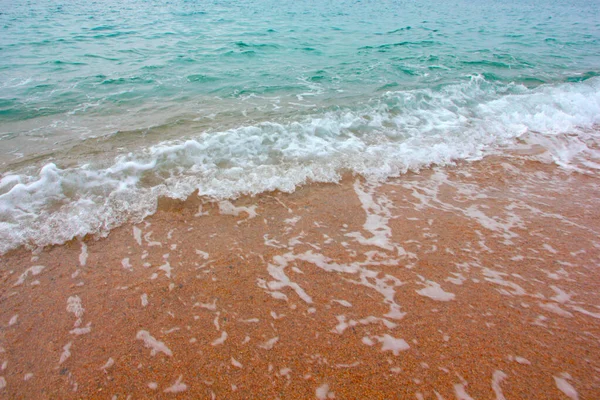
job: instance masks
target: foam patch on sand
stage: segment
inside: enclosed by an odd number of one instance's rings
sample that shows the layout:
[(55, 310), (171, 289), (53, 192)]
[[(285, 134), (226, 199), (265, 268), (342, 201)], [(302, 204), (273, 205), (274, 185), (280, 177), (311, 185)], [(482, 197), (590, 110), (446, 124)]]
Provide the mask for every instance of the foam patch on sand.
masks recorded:
[(444, 302), (453, 300), (455, 298), (455, 294), (448, 292), (444, 291), (438, 283), (431, 281), (426, 281), (425, 283), (426, 287), (422, 289), (415, 291), (419, 294), (437, 301), (444, 301)]
[(136, 335), (136, 339), (144, 341), (144, 346), (151, 349), (151, 355), (154, 356), (158, 353), (161, 352), (168, 356), (173, 356), (172, 351), (166, 346), (164, 342), (158, 340), (151, 336), (149, 332), (145, 330), (140, 330)]
[(20, 275), (18, 279), (13, 286), (17, 286), (23, 284), (25, 280), (28, 276), (29, 275), (35, 276), (41, 273), (46, 267), (42, 265), (37, 265), (31, 267), (27, 269)]
[(568, 381), (572, 377), (567, 373), (562, 373), (559, 377), (555, 376), (554, 378), (556, 386), (561, 392), (572, 400), (578, 400), (579, 398), (578, 392), (576, 390)]
[(186, 391), (188, 387), (185, 383), (182, 382), (183, 378), (183, 375), (180, 375), (179, 377), (173, 385), (169, 387), (164, 390), (165, 393), (178, 393)]
[(74, 325), (76, 328), (81, 324), (84, 311), (82, 304), (81, 298), (78, 296), (70, 296), (67, 300), (67, 305), (66, 309), (68, 313), (73, 313), (77, 319)]

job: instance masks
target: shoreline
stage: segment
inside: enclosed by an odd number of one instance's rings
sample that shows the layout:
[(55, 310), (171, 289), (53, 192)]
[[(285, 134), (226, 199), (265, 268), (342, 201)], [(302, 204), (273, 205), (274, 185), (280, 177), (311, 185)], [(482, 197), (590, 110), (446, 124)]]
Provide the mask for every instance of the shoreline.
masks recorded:
[(194, 196), (183, 202), (161, 198), (157, 212), (139, 224), (116, 227), (107, 238), (78, 240), (32, 252), (23, 249), (13, 250), (0, 258), (2, 311), (0, 315), (2, 376), (6, 382), (0, 393), (12, 397), (140, 397), (155, 396), (206, 397), (357, 398), (382, 398), (412, 396), (418, 398), (502, 398), (560, 398), (576, 392), (582, 399), (600, 396), (600, 352), (596, 343), (600, 334), (600, 272), (600, 240), (599, 182), (596, 176), (568, 172), (556, 166), (517, 157), (490, 156), (480, 161), (427, 169), (375, 184), (346, 174), (340, 184), (310, 183), (289, 194), (274, 192), (232, 201), (206, 202)]

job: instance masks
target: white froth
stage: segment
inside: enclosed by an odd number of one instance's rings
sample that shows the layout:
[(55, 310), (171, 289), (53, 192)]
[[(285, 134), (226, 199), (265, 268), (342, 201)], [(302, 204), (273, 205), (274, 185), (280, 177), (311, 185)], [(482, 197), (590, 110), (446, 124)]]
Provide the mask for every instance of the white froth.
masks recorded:
[(4, 377), (0, 376), (0, 390), (4, 389), (6, 387), (7, 383)]
[(170, 279), (171, 277), (171, 273), (173, 269), (168, 261), (167, 262), (159, 267), (157, 268), (165, 272), (165, 276)]
[(26, 373), (24, 376), (23, 380), (26, 381), (31, 380), (29, 379), (33, 378), (34, 374), (32, 373)]
[(236, 358), (231, 357), (231, 362), (234, 367), (239, 368), (243, 368), (243, 366), (240, 362), (235, 359)]
[[(395, 287), (405, 284), (394, 276), (387, 274), (379, 278), (379, 272), (367, 269), (366, 265), (376, 265), (380, 264), (393, 265), (397, 265), (397, 260), (393, 259), (389, 259), (385, 261), (377, 261), (373, 260), (375, 253), (366, 251), (367, 261), (361, 263), (357, 262), (349, 264), (338, 264), (321, 254), (315, 253), (311, 250), (301, 254), (288, 253), (273, 258), (279, 265), (278, 267), (270, 265), (277, 274), (283, 274), (280, 282), (275, 282), (276, 285), (281, 285), (288, 286), (286, 281), (290, 279), (283, 273), (283, 269), (293, 260), (300, 260), (312, 263), (319, 268), (329, 272), (336, 272), (359, 275), (359, 280), (350, 280), (350, 282), (362, 285), (375, 290), (381, 294), (384, 298), (384, 302), (389, 305), (390, 311), (384, 316), (394, 319), (402, 319), (406, 314), (400, 311), (400, 307), (395, 301)], [(299, 286), (293, 283), (294, 287), (301, 297), (304, 292)], [(307, 311), (311, 312), (310, 307)]]
[(63, 348), (63, 351), (61, 355), (59, 360), (59, 364), (61, 364), (65, 362), (71, 355), (70, 349), (72, 345), (72, 342), (68, 342)]
[(141, 301), (141, 305), (144, 307), (146, 307), (148, 304), (148, 295), (145, 293), (143, 293), (140, 297)]
[(211, 303), (204, 303), (198, 302), (194, 304), (194, 307), (199, 307), (207, 309), (211, 311), (215, 311), (217, 308), (216, 303), (217, 299), (213, 299), (213, 302)]
[(173, 385), (169, 387), (164, 390), (165, 393), (178, 393), (186, 391), (188, 387), (185, 383), (182, 382), (183, 378), (182, 374), (179, 377)]
[(579, 306), (573, 306), (575, 305), (569, 307), (576, 311), (577, 311), (585, 315), (587, 315), (597, 319), (600, 319), (600, 313), (594, 313), (587, 310)]
[(501, 388), (500, 385), (503, 380), (507, 378), (507, 376), (503, 371), (497, 370), (493, 372), (492, 381), (492, 388), (496, 396), (496, 400), (507, 400), (504, 396)]
[(515, 356), (514, 359), (517, 362), (521, 364), (527, 365), (531, 365), (531, 362), (525, 358), (520, 356)]
[(91, 326), (91, 322), (88, 322), (88, 323), (85, 327), (81, 328), (75, 328), (69, 331), (70, 334), (79, 335), (90, 333), (92, 329)]
[(37, 265), (29, 268), (24, 271), (20, 276), (13, 286), (17, 286), (22, 284), (30, 273), (33, 277), (41, 273), (46, 267), (41, 265)]
[(426, 281), (426, 287), (422, 289), (415, 291), (419, 294), (437, 301), (449, 301), (455, 299), (455, 294), (448, 292), (444, 291), (438, 283), (431, 281)]
[(279, 336), (272, 338), (263, 343), (257, 346), (259, 347), (266, 350), (271, 350), (274, 346), (279, 340)]
[(134, 239), (139, 246), (143, 245), (142, 244), (142, 233), (141, 229), (135, 226), (133, 226), (133, 235)]
[(67, 306), (66, 308), (67, 312), (73, 313), (77, 319), (74, 325), (76, 328), (81, 324), (84, 311), (84, 308), (82, 307), (81, 298), (77, 296), (70, 296), (67, 300)]
[(81, 267), (86, 266), (88, 256), (87, 245), (83, 242), (81, 242), (81, 251), (79, 257), (79, 261)]
[(374, 195), (375, 190), (375, 186), (371, 186), (366, 190), (357, 179), (354, 184), (354, 189), (361, 203), (362, 207), (365, 212), (367, 217), (363, 227), (367, 231), (371, 233), (371, 238), (366, 238), (359, 232), (354, 232), (346, 234), (346, 236), (353, 237), (361, 244), (366, 245), (377, 246), (387, 250), (394, 249), (390, 242), (391, 233), (391, 228), (387, 225), (391, 215), (390, 209), (391, 203), (385, 196), (381, 196), (377, 200)]
[(197, 255), (201, 256), (204, 260), (208, 260), (209, 256), (209, 253), (196, 249), (195, 251)]
[(550, 288), (556, 292), (557, 294), (551, 298), (553, 300), (557, 302), (562, 304), (566, 303), (570, 301), (571, 296), (572, 295), (567, 293), (558, 287), (556, 286), (551, 285)]
[(248, 215), (248, 219), (251, 219), (257, 216), (256, 209), (257, 206), (255, 205), (248, 207), (241, 206), (239, 207), (234, 206), (230, 201), (222, 201), (218, 203), (220, 212), (221, 214), (228, 215), (239, 216), (240, 212), (244, 212)]
[(9, 321), (8, 326), (12, 326), (16, 324), (18, 320), (18, 314), (14, 315)]
[(227, 332), (223, 331), (222, 331), (220, 337), (216, 339), (211, 342), (211, 345), (214, 346), (220, 345), (224, 343), (228, 337), (228, 336)]
[(382, 344), (382, 351), (391, 351), (396, 357), (402, 351), (407, 351), (410, 347), (405, 340), (401, 339), (395, 338), (385, 333), (382, 337), (376, 337)]
[(316, 398), (320, 400), (332, 399), (336, 397), (334, 393), (330, 391), (330, 386), (326, 383), (324, 383), (316, 389), (315, 394)]
[(455, 384), (454, 387), (455, 393), (458, 400), (475, 400), (466, 392), (465, 385), (463, 384)]
[(332, 302), (335, 302), (345, 307), (352, 307), (352, 304), (349, 302), (345, 300), (343, 300), (333, 299)]
[(165, 344), (165, 343), (157, 340), (152, 336), (151, 336), (149, 332), (145, 330), (140, 330), (136, 335), (136, 339), (144, 342), (145, 347), (150, 348), (152, 357), (159, 352), (161, 352), (168, 356), (172, 356), (172, 352)]
[(286, 275), (284, 271), (288, 264), (290, 256), (277, 256), (273, 257), (273, 261), (279, 265), (269, 263), (267, 269), (269, 273), (275, 280), (268, 282), (267, 286), (272, 291), (278, 291), (286, 287), (290, 287), (297, 293), (299, 297), (307, 303), (312, 304), (313, 300), (298, 284), (290, 280), (290, 278)]
[(564, 317), (571, 317), (574, 315), (573, 314), (561, 308), (558, 304), (554, 303), (539, 303), (539, 306), (544, 309), (551, 312)]
[(107, 373), (107, 369), (108, 369), (113, 366), (115, 362), (113, 358), (109, 358), (107, 361), (100, 369), (101, 370), (106, 373)]
[(563, 373), (563, 377), (554, 377), (555, 383), (558, 389), (562, 392), (568, 397), (572, 400), (578, 400), (579, 398), (578, 393), (572, 385), (565, 378)]
[(121, 264), (123, 268), (128, 270), (131, 271), (133, 270), (133, 268), (130, 262), (130, 259), (128, 258), (124, 258), (123, 260), (122, 258)]

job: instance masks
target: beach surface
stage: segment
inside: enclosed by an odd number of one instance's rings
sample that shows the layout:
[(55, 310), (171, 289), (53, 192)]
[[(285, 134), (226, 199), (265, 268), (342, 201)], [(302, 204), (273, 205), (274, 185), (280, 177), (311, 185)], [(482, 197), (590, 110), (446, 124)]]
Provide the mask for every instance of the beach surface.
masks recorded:
[(105, 238), (90, 237), (32, 251), (20, 247), (0, 258), (0, 397), (5, 398), (370, 398), (452, 399), (491, 398), (591, 399), (600, 397), (600, 239), (600, 187), (597, 175), (584, 169), (574, 171), (531, 159), (528, 154), (512, 154), (444, 167), (426, 168), (378, 183), (348, 174), (337, 184), (308, 184), (291, 193), (270, 192), (221, 203), (194, 195), (184, 202), (162, 198), (157, 212), (139, 224), (118, 226)]

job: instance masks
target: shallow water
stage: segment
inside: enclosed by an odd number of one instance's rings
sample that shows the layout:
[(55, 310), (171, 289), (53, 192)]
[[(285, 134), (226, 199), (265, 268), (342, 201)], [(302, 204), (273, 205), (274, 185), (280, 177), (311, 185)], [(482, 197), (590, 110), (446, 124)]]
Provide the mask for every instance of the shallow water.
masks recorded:
[(278, 189), (289, 192), (305, 182), (336, 182), (345, 171), (380, 179), (432, 165), (475, 159), (507, 149), (541, 147), (542, 159), (569, 168), (595, 173), (599, 166), (597, 125), (600, 121), (599, 12), (594, 1), (559, 2), (456, 2), (333, 1), (307, 4), (288, 1), (143, 2), (139, 1), (57, 3), (52, 1), (18, 4), (2, 0), (0, 19), (0, 228), (0, 253), (24, 244), (47, 245), (90, 233), (105, 233), (127, 221), (137, 221), (155, 211), (159, 196), (185, 198), (197, 190), (200, 195), (223, 199)]

